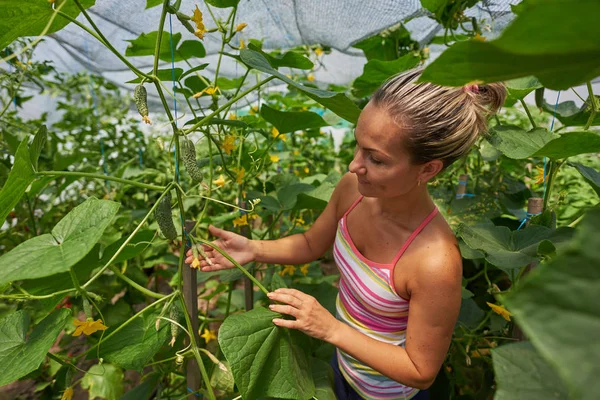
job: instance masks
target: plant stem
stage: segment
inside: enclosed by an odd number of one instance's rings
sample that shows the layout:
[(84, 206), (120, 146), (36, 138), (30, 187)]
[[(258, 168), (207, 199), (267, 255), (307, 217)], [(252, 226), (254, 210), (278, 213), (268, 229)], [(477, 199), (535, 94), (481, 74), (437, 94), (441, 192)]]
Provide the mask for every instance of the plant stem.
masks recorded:
[(114, 261), (131, 240), (146, 222), (150, 216), (159, 204), (161, 199), (170, 191), (172, 186), (168, 184), (167, 188), (161, 195), (140, 223), (135, 229), (132, 233), (122, 244), (117, 251), (105, 265), (87, 282), (81, 287), (86, 288), (104, 273), (104, 272)]
[(564, 163), (564, 162), (555, 161), (551, 161), (549, 164), (550, 171), (548, 175), (548, 179), (545, 194), (544, 192), (543, 206), (542, 210), (545, 211), (548, 205), (549, 200), (551, 196), (554, 182), (559, 169)]
[(153, 74), (155, 76), (157, 75), (160, 52), (161, 43), (163, 30), (164, 28), (164, 24), (167, 12), (167, 7), (169, 3), (169, 0), (164, 0), (159, 24), (158, 29), (158, 33), (155, 48)]
[(72, 22), (87, 32), (94, 37), (99, 41), (121, 60), (126, 66), (140, 78), (144, 77), (148, 78), (148, 76), (137, 68), (132, 64), (122, 55), (118, 52), (106, 38), (99, 29), (93, 21), (85, 9), (81, 5), (79, 0), (74, 0), (76, 4), (86, 19), (90, 24), (95, 31), (95, 32), (68, 15), (61, 12), (57, 13), (62, 16), (71, 22)]
[(120, 272), (116, 266), (113, 265), (109, 267), (114, 274), (121, 279), (139, 291), (148, 296), (158, 299), (165, 297), (165, 295), (158, 293), (152, 291), (140, 285), (139, 284)]
[(61, 295), (67, 294), (75, 291), (76, 293), (76, 288), (72, 288), (56, 292), (46, 295), (0, 295), (0, 299), (4, 299), (27, 300), (39, 300), (48, 299), (56, 296)]
[(537, 126), (534, 121), (532, 116), (528, 108), (523, 99), (519, 99), (519, 100), (523, 107), (532, 125), (533, 129), (537, 128)]
[(167, 188), (164, 186), (159, 186), (141, 183), (141, 182), (134, 181), (101, 174), (90, 173), (71, 171), (41, 171), (36, 173), (36, 175), (43, 176), (71, 176), (91, 178), (93, 179), (108, 180), (139, 187), (141, 188), (160, 191), (163, 191)]
[(591, 83), (588, 80), (587, 85), (589, 96), (589, 98), (591, 102), (591, 111), (590, 116), (584, 128), (584, 130), (588, 130), (593, 123), (594, 120), (597, 113), (597, 106), (596, 99), (594, 95), (593, 90)]
[(271, 76), (267, 78), (248, 89), (221, 106), (215, 111), (198, 122), (188, 129), (182, 132), (183, 135), (186, 135), (203, 125), (221, 112), (221, 111), (253, 91), (263, 85), (276, 78), (275, 76)]
[(211, 242), (203, 239), (195, 238), (195, 240), (201, 243), (209, 246), (217, 251), (226, 258), (255, 284), (257, 285), (262, 292), (266, 295), (268, 294), (268, 290), (250, 273), (229, 255)]

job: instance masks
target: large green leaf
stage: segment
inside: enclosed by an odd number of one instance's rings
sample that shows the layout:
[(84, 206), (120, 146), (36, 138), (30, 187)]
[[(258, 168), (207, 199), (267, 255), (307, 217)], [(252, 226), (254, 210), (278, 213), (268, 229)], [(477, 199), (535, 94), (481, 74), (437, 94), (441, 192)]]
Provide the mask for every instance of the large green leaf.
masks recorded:
[(367, 62), (364, 67), (363, 74), (354, 80), (352, 91), (355, 96), (360, 97), (370, 96), (385, 80), (394, 75), (401, 72), (415, 67), (420, 62), (420, 57), (410, 53), (392, 61), (385, 61), (374, 59)]
[(35, 177), (27, 142), (25, 138), (20, 144), (17, 150), (14, 163), (6, 182), (0, 191), (0, 224), (3, 223), (10, 212), (20, 200), (29, 185), (34, 181)]
[(238, 5), (239, 0), (207, 0), (207, 3), (211, 4), (213, 6), (220, 8), (225, 8), (234, 7)]
[(592, 187), (596, 193), (600, 196), (600, 173), (594, 169), (577, 163), (570, 163), (570, 165), (576, 168), (581, 174), (584, 178)]
[(600, 75), (600, 29), (597, 18), (600, 13), (600, 3), (596, 0), (582, 0), (574, 2), (570, 0), (529, 0), (521, 4), (521, 11), (514, 21), (506, 28), (498, 39), (488, 42), (472, 40), (456, 43), (445, 51), (424, 71), (421, 80), (452, 86), (461, 86), (471, 82), (493, 82), (535, 75), (545, 87), (556, 89), (565, 89), (586, 82)]
[(498, 150), (508, 157), (515, 159), (524, 159), (532, 156), (541, 149), (548, 143), (560, 137), (560, 135), (550, 132), (543, 128), (537, 128), (530, 131), (526, 131), (519, 127), (511, 125), (503, 125), (492, 128), (486, 139)]
[[(130, 323), (100, 346), (102, 357), (110, 362), (120, 366), (125, 369), (142, 370), (145, 364), (147, 364), (164, 344), (170, 335), (170, 324), (165, 321), (161, 322), (158, 332), (155, 327), (156, 320), (160, 313), (160, 309), (155, 308), (139, 315)], [(106, 333), (110, 334), (110, 327)]]
[(293, 50), (286, 52), (283, 54), (275, 54), (275, 55), (264, 52), (259, 46), (253, 43), (249, 43), (248, 49), (257, 52), (267, 59), (271, 66), (276, 69), (281, 67), (298, 68), (296, 69), (311, 70), (315, 65), (309, 59)]
[(595, 399), (600, 391), (600, 382), (597, 378), (600, 373), (600, 345), (597, 339), (600, 335), (600, 309), (598, 305), (598, 295), (600, 288), (600, 236), (597, 231), (600, 224), (600, 208), (597, 207), (586, 214), (569, 248), (548, 264), (542, 264), (534, 270), (512, 291), (504, 295), (500, 299), (514, 315), (516, 321), (539, 352), (558, 372), (573, 394), (571, 398), (586, 399)]
[(315, 398), (321, 400), (336, 400), (337, 398), (333, 389), (334, 385), (334, 374), (332, 369), (328, 363), (319, 359), (313, 358), (311, 361), (311, 371), (315, 386)]
[[(557, 104), (550, 104), (543, 100), (539, 106), (546, 112), (554, 116), (565, 126), (585, 126), (588, 122), (591, 116), (590, 97), (588, 96), (585, 103), (580, 107), (573, 101), (567, 101)], [(600, 125), (600, 113), (597, 113), (592, 121), (591, 125)], [(595, 96), (596, 102), (600, 102), (600, 96)]]
[(30, 322), (29, 316), (22, 310), (10, 314), (0, 320), (0, 386), (10, 383), (37, 369), (45, 358), (48, 351), (71, 316), (71, 309), (60, 309), (45, 317), (33, 330), (27, 339), (26, 335)]
[[(129, 57), (134, 56), (153, 56), (155, 51), (156, 43), (158, 35), (158, 31), (147, 33), (143, 33), (137, 38), (132, 40), (128, 40), (130, 43), (126, 49), (125, 55)], [(161, 41), (159, 59), (163, 61), (171, 61), (172, 57), (171, 52), (171, 45), (170, 41), (171, 37), (170, 33), (163, 31)], [(175, 33), (173, 36), (173, 48), (176, 48), (181, 38), (181, 33)], [(174, 61), (180, 61), (178, 58)]]
[[(160, 380), (161, 374), (157, 372), (151, 372), (143, 377), (141, 384), (133, 388), (124, 394), (119, 400), (148, 400), (152, 398), (153, 392)], [(217, 367), (215, 370), (219, 370)]]
[(559, 138), (548, 143), (534, 154), (534, 156), (545, 156), (554, 159), (561, 159), (581, 154), (594, 153), (600, 152), (600, 133), (591, 131), (585, 131), (583, 132), (570, 132), (562, 134)]
[(243, 398), (249, 400), (264, 396), (293, 399), (310, 399), (315, 393), (315, 386), (310, 372), (309, 361), (302, 347), (297, 341), (301, 333), (275, 326), (271, 320), (281, 315), (260, 307), (248, 312), (229, 316), (220, 328), (218, 340), (222, 350), (230, 365), (237, 385)]
[(299, 193), (295, 207), (297, 209), (309, 209), (324, 210), (328, 203), (335, 188), (341, 177), (336, 171), (328, 176), (323, 181), (320, 186), (308, 192)]
[(123, 394), (124, 388), (124, 373), (119, 367), (109, 364), (96, 364), (91, 367), (84, 376), (81, 383), (81, 386), (89, 391), (89, 398), (94, 399), (99, 398), (107, 400), (119, 400)]
[(67, 271), (87, 254), (98, 240), (117, 212), (120, 203), (104, 200), (99, 200), (92, 197), (70, 211), (54, 228), (51, 233), (41, 235), (25, 241), (7, 253), (0, 257), (0, 284), (16, 280), (40, 278)]
[[(0, 0), (0, 14), (2, 17), (0, 20), (0, 49), (3, 49), (19, 37), (30, 36), (37, 36), (41, 34), (55, 12), (47, 0)], [(57, 15), (46, 34), (50, 34), (56, 32), (61, 29), (70, 22), (66, 19)], [(74, 18), (81, 12), (73, 1), (67, 1), (60, 11)], [(81, 0), (80, 3), (86, 9), (95, 4), (95, 0)], [(60, 6), (64, 1), (57, 1), (56, 7)]]
[(360, 112), (359, 107), (342, 93), (327, 91), (301, 85), (280, 72), (274, 69), (263, 55), (255, 51), (243, 48), (240, 52), (240, 57), (243, 62), (249, 66), (258, 70), (274, 76), (287, 83), (297, 88), (303, 92), (309, 97), (328, 108), (336, 114), (350, 122), (355, 123), (358, 119)]
[(506, 106), (510, 106), (514, 104), (519, 100), (525, 98), (528, 94), (537, 89), (542, 87), (542, 86), (538, 79), (529, 75), (528, 77), (519, 78), (511, 80), (505, 82), (508, 94), (507, 98), (504, 105)]
[(314, 186), (309, 184), (301, 183), (294, 183), (281, 188), (277, 191), (277, 197), (279, 201), (282, 206), (283, 210), (289, 210), (295, 207), (298, 199), (299, 194), (304, 193), (310, 192), (314, 190)]
[(262, 105), (260, 113), (263, 118), (268, 122), (274, 125), (280, 133), (287, 133), (305, 129), (313, 129), (322, 127), (328, 125), (319, 114), (308, 112), (284, 112), (276, 110), (265, 105)]
[(541, 226), (533, 225), (520, 231), (512, 231), (508, 228), (503, 226), (495, 226), (491, 224), (484, 224), (473, 226), (468, 226), (463, 224), (458, 227), (458, 234), (472, 250), (481, 250), (485, 255), (486, 260), (497, 267), (507, 271), (523, 267), (537, 259), (539, 242), (547, 239), (555, 245), (560, 244), (571, 238), (574, 229), (563, 227), (555, 230)]
[(546, 400), (553, 399), (560, 400), (568, 398), (566, 389), (560, 378), (552, 368), (537, 352), (530, 342), (524, 342), (504, 345), (492, 350), (492, 357), (496, 379), (498, 387), (493, 400), (513, 400), (517, 399), (538, 400)]

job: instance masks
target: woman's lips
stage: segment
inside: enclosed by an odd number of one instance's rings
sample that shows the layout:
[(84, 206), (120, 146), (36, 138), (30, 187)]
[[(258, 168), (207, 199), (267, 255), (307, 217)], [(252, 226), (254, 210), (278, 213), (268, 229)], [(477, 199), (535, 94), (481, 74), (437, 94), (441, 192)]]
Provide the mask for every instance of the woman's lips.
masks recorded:
[(358, 182), (361, 184), (369, 184), (369, 182), (365, 180), (359, 179), (358, 178)]

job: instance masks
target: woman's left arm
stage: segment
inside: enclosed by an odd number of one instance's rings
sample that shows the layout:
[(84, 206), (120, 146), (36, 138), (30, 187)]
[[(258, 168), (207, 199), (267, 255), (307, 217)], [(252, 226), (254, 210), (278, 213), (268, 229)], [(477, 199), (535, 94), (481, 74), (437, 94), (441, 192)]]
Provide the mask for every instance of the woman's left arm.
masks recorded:
[(447, 353), (460, 308), (461, 296), (462, 264), (459, 257), (443, 257), (437, 256), (424, 261), (419, 267), (419, 271), (411, 285), (411, 295), (405, 347), (388, 344), (372, 338), (352, 328), (334, 317), (312, 297), (294, 289), (279, 289), (269, 294), (270, 299), (284, 304), (272, 304), (270, 307), (273, 311), (293, 316), (297, 320), (273, 319), (274, 323), (279, 326), (300, 330), (313, 337), (326, 341), (391, 379), (408, 386), (426, 390), (433, 382)]

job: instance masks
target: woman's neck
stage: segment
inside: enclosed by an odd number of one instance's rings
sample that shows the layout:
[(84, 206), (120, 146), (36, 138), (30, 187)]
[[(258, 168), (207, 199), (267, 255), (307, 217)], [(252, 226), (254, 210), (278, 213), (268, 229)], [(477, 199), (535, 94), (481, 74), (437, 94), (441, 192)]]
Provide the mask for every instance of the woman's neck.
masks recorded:
[(374, 216), (378, 216), (403, 226), (410, 227), (420, 224), (425, 217), (434, 209), (435, 205), (428, 192), (426, 187), (417, 187), (409, 192), (400, 196), (385, 198), (373, 198), (373, 204), (374, 208), (372, 209)]

